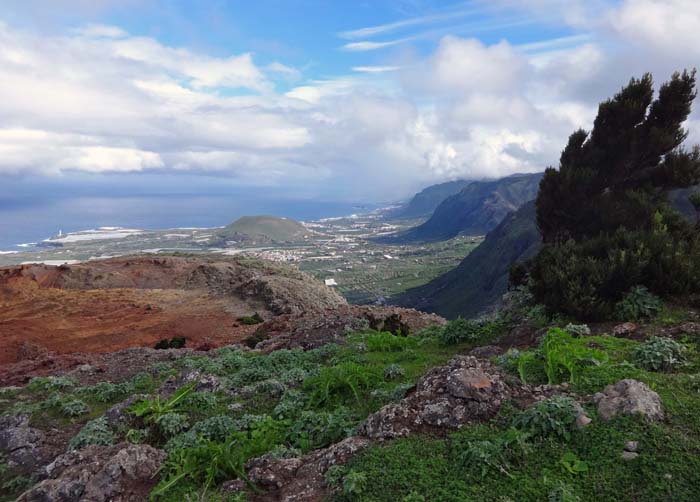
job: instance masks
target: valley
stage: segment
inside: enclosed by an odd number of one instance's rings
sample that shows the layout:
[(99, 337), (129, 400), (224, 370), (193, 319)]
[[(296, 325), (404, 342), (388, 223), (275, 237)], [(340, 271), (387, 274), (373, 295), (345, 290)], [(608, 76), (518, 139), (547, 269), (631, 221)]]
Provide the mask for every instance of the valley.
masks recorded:
[(49, 239), (28, 250), (0, 254), (0, 266), (34, 263), (57, 265), (109, 259), (129, 255), (161, 256), (165, 255), (198, 256), (210, 255), (224, 257), (243, 255), (292, 265), (334, 288), (350, 302), (360, 304), (385, 302), (389, 297), (424, 284), (452, 269), (482, 241), (481, 236), (459, 236), (445, 241), (430, 243), (385, 244), (375, 240), (387, 234), (408, 228), (421, 220), (410, 219), (396, 220), (387, 219), (384, 210), (341, 218), (331, 218), (302, 224), (278, 218), (259, 217), (254, 221), (249, 217), (223, 228), (188, 228), (156, 230), (123, 229), (111, 228), (67, 234)]

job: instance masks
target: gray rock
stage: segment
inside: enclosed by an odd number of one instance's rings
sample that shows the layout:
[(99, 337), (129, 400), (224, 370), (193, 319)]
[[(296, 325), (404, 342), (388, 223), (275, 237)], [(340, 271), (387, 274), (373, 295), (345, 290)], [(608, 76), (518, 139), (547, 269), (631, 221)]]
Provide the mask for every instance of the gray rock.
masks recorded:
[(114, 405), (105, 412), (105, 416), (110, 427), (114, 429), (121, 427), (132, 425), (135, 417), (128, 413), (128, 409), (137, 402), (149, 396), (142, 394), (136, 394), (129, 397), (123, 401)]
[(92, 445), (80, 450), (66, 453), (56, 458), (45, 470), (48, 478), (34, 486), (19, 497), (16, 502), (70, 502), (76, 501), (91, 502), (133, 502), (145, 500), (148, 492), (155, 483), (155, 477), (167, 453), (147, 445), (128, 445), (123, 443), (115, 446), (102, 446)]
[[(355, 436), (346, 439), (327, 448), (315, 451), (301, 457), (289, 458), (275, 458), (268, 454), (250, 461), (246, 466), (249, 480), (274, 492), (274, 500), (283, 500), (287, 502), (299, 502), (311, 500), (325, 500), (326, 490), (324, 475), (330, 466), (345, 464), (352, 456), (369, 445), (370, 441), (365, 438)], [(234, 489), (239, 487), (234, 484)]]
[(456, 356), (445, 366), (435, 368), (419, 380), (414, 392), (399, 402), (390, 404), (370, 416), (360, 429), (360, 433), (370, 438), (385, 439), (408, 435), (411, 432), (434, 428), (458, 428), (466, 424), (491, 418), (498, 412), (503, 401), (511, 396), (510, 390), (503, 380), (499, 371), (491, 364), (471, 356)]
[(637, 452), (638, 448), (638, 442), (636, 441), (628, 441), (625, 446), (624, 450), (628, 452)]
[(623, 336), (632, 333), (637, 330), (638, 326), (634, 323), (630, 322), (626, 322), (615, 326), (612, 330), (612, 334), (616, 336)]
[(650, 389), (646, 384), (632, 379), (626, 379), (606, 387), (602, 393), (598, 393), (592, 396), (598, 407), (598, 413), (603, 420), (607, 421), (618, 415), (640, 415), (651, 421), (661, 421), (664, 417), (661, 400), (658, 394)]
[(621, 454), (622, 459), (626, 461), (630, 461), (636, 459), (639, 455), (639, 453), (627, 451), (623, 451), (622, 456)]
[(41, 450), (45, 440), (45, 435), (39, 430), (29, 426), (29, 417), (25, 415), (0, 416), (0, 451), (4, 452), (6, 460), (11, 467), (18, 467), (32, 469), (40, 464)]

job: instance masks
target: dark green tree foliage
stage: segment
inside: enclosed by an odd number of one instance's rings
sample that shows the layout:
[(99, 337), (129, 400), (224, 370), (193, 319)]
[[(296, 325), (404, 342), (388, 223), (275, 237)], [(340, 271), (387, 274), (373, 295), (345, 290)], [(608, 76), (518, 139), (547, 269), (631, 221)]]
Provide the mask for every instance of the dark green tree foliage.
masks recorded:
[(700, 182), (700, 147), (686, 150), (682, 145), (688, 134), (682, 125), (688, 116), (695, 96), (695, 71), (673, 74), (671, 80), (662, 85), (655, 101), (651, 74), (632, 80), (616, 96), (600, 104), (592, 132), (580, 130), (573, 133), (561, 155), (559, 169), (548, 168), (541, 182), (536, 204), (538, 225), (545, 245), (534, 261), (532, 269), (533, 289), (536, 296), (550, 307), (582, 317), (596, 318), (610, 315), (612, 304), (617, 301), (633, 286), (642, 284), (658, 294), (677, 294), (699, 289), (700, 262), (697, 236), (688, 223), (669, 207), (667, 196), (669, 190), (688, 187)]

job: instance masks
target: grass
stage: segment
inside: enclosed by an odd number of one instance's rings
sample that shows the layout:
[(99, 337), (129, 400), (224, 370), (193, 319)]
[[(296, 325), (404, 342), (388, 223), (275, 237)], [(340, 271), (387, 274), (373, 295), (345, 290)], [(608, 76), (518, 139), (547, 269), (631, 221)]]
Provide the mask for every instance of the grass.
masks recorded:
[[(81, 427), (127, 395), (153, 392), (167, 376), (192, 369), (218, 378), (220, 390), (204, 393), (185, 385), (169, 399), (152, 398), (134, 407), (132, 430), (104, 430), (103, 422), (95, 422), (74, 442), (135, 440), (165, 449), (169, 455), (152, 498), (158, 500), (217, 499), (220, 481), (246, 475), (242, 467), (248, 459), (266, 452), (291, 452), (296, 455), (327, 446), (353, 434), (368, 414), (397, 399), (428, 370), (489, 341), (506, 327), (501, 323), (453, 321), (454, 336), (444, 336), (445, 328), (428, 330), (421, 336), (401, 337), (369, 330), (348, 335), (344, 345), (328, 345), (312, 350), (280, 350), (267, 354), (224, 348), (205, 356), (184, 357), (173, 363), (158, 363), (149, 371), (119, 385), (104, 383), (85, 388), (66, 380), (41, 379), (24, 388), (0, 393), (0, 413), (30, 412), (33, 425), (42, 428)], [(497, 360), (516, 380), (520, 372), (532, 385), (565, 380), (576, 393), (591, 394), (624, 378), (636, 378), (659, 392), (668, 418), (661, 424), (651, 424), (628, 417), (603, 423), (589, 405), (587, 410), (594, 422), (582, 431), (558, 428), (557, 434), (537, 434), (521, 424), (548, 420), (546, 410), (527, 417), (507, 402), (493, 422), (467, 427), (444, 437), (416, 436), (374, 446), (353, 458), (338, 477), (336, 499), (344, 501), (425, 501), (632, 500), (697, 500), (696, 487), (700, 485), (700, 357), (693, 337), (682, 340), (688, 348), (687, 364), (668, 372), (649, 372), (632, 364), (639, 342), (602, 335), (571, 338), (557, 330), (549, 343)], [(78, 417), (68, 417), (61, 413), (63, 403), (82, 399), (91, 411)], [(641, 457), (628, 463), (619, 458), (626, 441), (639, 441)], [(23, 473), (0, 469), (0, 483), (20, 487)]]
[[(466, 428), (445, 438), (415, 436), (371, 448), (351, 460), (346, 469), (364, 474), (367, 482), (361, 497), (338, 493), (336, 500), (389, 501), (402, 500), (410, 494), (421, 496), (426, 500), (455, 501), (524, 501), (555, 500), (648, 501), (698, 501), (697, 488), (700, 484), (700, 377), (696, 377), (700, 369), (700, 356), (692, 340), (685, 340), (690, 347), (688, 364), (672, 372), (651, 372), (632, 366), (633, 353), (639, 342), (607, 336), (592, 336), (566, 341), (574, 346), (574, 353), (592, 348), (605, 355), (605, 362), (598, 364), (582, 364), (577, 370), (577, 378), (570, 386), (580, 394), (591, 394), (624, 378), (633, 378), (646, 383), (661, 396), (667, 419), (660, 423), (649, 423), (634, 417), (619, 417), (607, 423), (598, 418), (594, 407), (589, 406), (587, 412), (593, 419), (592, 424), (582, 430), (571, 429), (566, 436), (531, 437), (528, 453), (483, 477), (481, 468), (466, 469), (460, 459), (468, 452), (482, 455), (482, 463), (494, 458), (492, 445), (501, 444), (510, 432), (517, 413), (512, 406), (505, 406), (499, 416), (489, 423)], [(526, 371), (533, 383), (547, 383), (546, 359), (541, 355), (530, 358), (532, 367)], [(622, 461), (621, 454), (627, 441), (638, 441), (640, 456), (632, 461)], [(545, 348), (519, 353), (526, 358)], [(565, 490), (572, 498), (560, 498)], [(509, 369), (516, 375), (517, 369), (511, 364)]]

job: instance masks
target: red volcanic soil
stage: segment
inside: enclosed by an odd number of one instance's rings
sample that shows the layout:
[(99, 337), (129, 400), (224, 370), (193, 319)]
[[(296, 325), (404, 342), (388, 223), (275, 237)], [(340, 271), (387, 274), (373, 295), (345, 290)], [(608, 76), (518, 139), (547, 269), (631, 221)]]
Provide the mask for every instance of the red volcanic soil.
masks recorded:
[[(187, 347), (217, 347), (237, 342), (250, 335), (257, 327), (238, 324), (237, 318), (257, 311), (267, 318), (273, 315), (269, 307), (270, 299), (263, 299), (264, 293), (281, 303), (274, 290), (277, 270), (253, 268), (233, 260), (173, 257), (161, 258), (142, 257), (113, 259), (68, 266), (27, 265), (0, 269), (0, 365), (36, 357), (37, 352), (47, 350), (56, 354), (111, 352), (134, 346), (154, 346), (160, 339), (178, 336), (187, 337)], [(307, 283), (309, 278), (284, 276), (285, 287), (294, 282)]]

